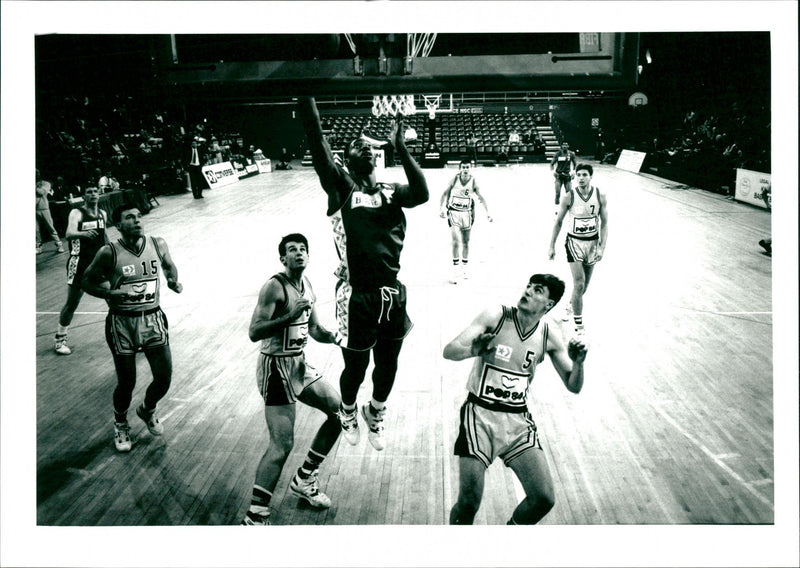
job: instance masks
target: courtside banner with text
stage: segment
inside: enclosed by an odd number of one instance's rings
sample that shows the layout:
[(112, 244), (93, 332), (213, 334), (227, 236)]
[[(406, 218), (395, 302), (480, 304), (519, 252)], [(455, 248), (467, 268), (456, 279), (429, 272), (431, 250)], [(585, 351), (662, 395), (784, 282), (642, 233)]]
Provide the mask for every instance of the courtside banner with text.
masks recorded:
[(637, 173), (640, 171), (643, 162), (647, 153), (629, 150), (622, 150), (619, 157), (616, 167), (622, 169)]
[(264, 155), (259, 156), (258, 154), (254, 156), (255, 163), (257, 167), (259, 173), (268, 173), (272, 171), (271, 160), (262, 156)]
[[(736, 172), (735, 199), (765, 208), (767, 208), (763, 195), (765, 191), (771, 192), (771, 174), (737, 168)], [(771, 194), (770, 196), (770, 205), (771, 203)]]
[(238, 174), (230, 162), (219, 163), (203, 166), (202, 171), (211, 189), (231, 184), (239, 181)]

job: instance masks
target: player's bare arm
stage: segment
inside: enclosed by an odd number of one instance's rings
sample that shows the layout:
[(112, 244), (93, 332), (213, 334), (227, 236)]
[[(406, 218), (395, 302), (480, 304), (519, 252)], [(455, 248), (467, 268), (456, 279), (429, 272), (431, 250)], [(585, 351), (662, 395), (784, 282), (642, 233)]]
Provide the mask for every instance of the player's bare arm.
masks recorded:
[(583, 364), (587, 353), (587, 347), (581, 339), (572, 337), (566, 347), (560, 333), (550, 333), (548, 337), (547, 351), (553, 365), (568, 390), (576, 394), (580, 392), (583, 386), (584, 378)]
[(475, 195), (481, 203), (486, 213), (488, 221), (492, 222), (493, 220), (489, 212), (487, 203), (485, 199), (481, 193), (479, 188), (477, 182), (473, 186), (473, 190)]
[(110, 290), (110, 275), (113, 269), (113, 255), (109, 245), (104, 245), (98, 252), (88, 268), (87, 268), (81, 281), (81, 287), (87, 294), (107, 300), (123, 300), (127, 298), (128, 294), (121, 290)]
[(443, 351), (443, 357), (449, 360), (458, 361), (477, 356), (490, 352), (495, 348), (493, 341), (495, 336), (492, 332), (502, 316), (502, 306), (484, 310), (462, 332), (446, 345)]
[(408, 181), (408, 185), (396, 185), (397, 196), (402, 207), (411, 208), (427, 202), (429, 198), (429, 192), (426, 179), (419, 165), (410, 154), (404, 140), (402, 121), (402, 117), (398, 115), (391, 130), (390, 140), (395, 150), (395, 154), (400, 160)]
[(599, 240), (596, 252), (596, 260), (598, 261), (602, 259), (608, 236), (608, 222), (607, 201), (606, 196), (598, 191), (598, 198), (600, 205), (599, 218), (600, 216), (600, 231)]
[(181, 293), (183, 288), (178, 279), (178, 270), (171, 256), (165, 240), (159, 237), (155, 237), (158, 248), (161, 253), (162, 267), (167, 282), (167, 286), (176, 293)]
[(323, 188), (330, 195), (336, 193), (342, 186), (342, 171), (335, 163), (331, 149), (323, 134), (319, 113), (314, 97), (298, 97), (298, 113), (305, 132), (314, 167)]
[(312, 306), (309, 322), (309, 335), (320, 343), (337, 343), (336, 334), (328, 330), (320, 324), (317, 315), (316, 308)]
[(442, 194), (440, 200), (440, 217), (444, 218), (446, 214), (446, 204), (449, 194), (458, 178), (457, 174), (450, 182)]
[(288, 313), (277, 317), (273, 317), (278, 302), (286, 302), (285, 294), (282, 286), (274, 279), (270, 279), (260, 290), (257, 304), (254, 310), (249, 328), (249, 338), (254, 342), (270, 337), (289, 325), (303, 310), (308, 308), (310, 304), (304, 297), (297, 301)]
[(78, 228), (82, 215), (80, 209), (72, 209), (68, 217), (68, 223), (64, 238), (71, 239), (81, 238), (84, 239), (92, 239), (96, 237), (99, 231), (93, 229), (80, 231)]
[(571, 195), (560, 201), (559, 208), (556, 215), (552, 232), (548, 253), (548, 258), (552, 261), (555, 257), (555, 244), (562, 227), (563, 221), (570, 205), (569, 202)]

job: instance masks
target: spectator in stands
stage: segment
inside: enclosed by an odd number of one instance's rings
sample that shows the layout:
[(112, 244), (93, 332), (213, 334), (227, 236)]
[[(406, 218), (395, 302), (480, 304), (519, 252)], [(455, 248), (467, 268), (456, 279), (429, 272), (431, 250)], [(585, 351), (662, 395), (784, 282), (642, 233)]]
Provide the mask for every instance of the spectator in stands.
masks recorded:
[(498, 153), (496, 157), (497, 164), (508, 164), (508, 158), (509, 160), (508, 151), (509, 149), (507, 145), (501, 145)]
[(63, 177), (64, 176), (57, 176), (55, 181), (52, 185), (52, 191), (51, 200), (55, 202), (59, 202), (68, 201), (70, 193), (74, 193), (74, 189), (67, 185)]
[(210, 156), (211, 163), (223, 163), (222, 154), (222, 150), (216, 137), (212, 137), (209, 148)]
[(474, 133), (475, 132), (470, 131), (467, 136), (466, 143), (468, 157), (471, 162), (471, 164), (476, 165), (478, 160), (477, 157), (477, 150), (478, 140)]
[(36, 253), (38, 254), (42, 252), (41, 244), (42, 240), (42, 231), (46, 232), (52, 239), (55, 243), (58, 253), (65, 252), (60, 238), (53, 225), (53, 221), (49, 206), (49, 196), (52, 191), (52, 186), (50, 182), (46, 180), (41, 180), (36, 183), (36, 218), (37, 222), (36, 239)]
[(511, 146), (515, 146), (519, 145), (521, 141), (520, 136), (517, 130), (513, 129), (512, 129), (509, 134), (508, 145)]
[(595, 160), (602, 161), (605, 155), (605, 142), (602, 128), (598, 128), (597, 134), (595, 142)]

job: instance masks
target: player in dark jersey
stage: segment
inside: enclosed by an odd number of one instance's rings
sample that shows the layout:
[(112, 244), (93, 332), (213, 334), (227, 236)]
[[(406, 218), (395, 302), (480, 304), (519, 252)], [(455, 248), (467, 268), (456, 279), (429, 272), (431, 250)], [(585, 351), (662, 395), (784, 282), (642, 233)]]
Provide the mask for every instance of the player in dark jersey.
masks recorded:
[(143, 351), (150, 365), (154, 379), (146, 391), (143, 403), (137, 407), (136, 414), (144, 421), (152, 435), (159, 436), (163, 434), (163, 426), (156, 415), (156, 405), (166, 394), (171, 384), (172, 366), (167, 319), (159, 304), (160, 274), (164, 273), (168, 287), (177, 293), (182, 292), (182, 286), (178, 281), (178, 271), (171, 257), (166, 243), (161, 237), (146, 237), (141, 224), (141, 214), (137, 206), (125, 203), (112, 211), (112, 221), (118, 228), (121, 238), (102, 247), (86, 270), (81, 284), (85, 292), (107, 300), (109, 311), (106, 321), (106, 339), (113, 356), (118, 383), (113, 395), (115, 444), (118, 451), (128, 452), (132, 446), (127, 415), (136, 381), (136, 352)]
[(295, 403), (300, 401), (325, 413), (328, 418), (318, 429), (305, 461), (290, 481), (290, 490), (315, 508), (330, 508), (331, 499), (320, 491), (317, 477), (319, 467), (339, 437), (341, 429), (337, 413), (341, 402), (339, 394), (306, 360), (304, 350), (309, 335), (321, 343), (337, 343), (335, 334), (322, 327), (318, 321), (315, 308), (315, 296), (308, 278), (304, 276), (309, 256), (307, 239), (299, 233), (284, 236), (277, 247), (284, 271), (273, 276), (262, 286), (249, 328), (249, 339), (261, 342), (257, 374), (257, 384), (265, 405), (264, 412), (269, 432), (269, 444), (260, 461), (256, 472), (251, 504), (241, 525), (267, 525), (270, 517), (269, 503), (286, 461), (294, 445)]
[(577, 158), (575, 153), (569, 150), (569, 143), (563, 142), (559, 151), (554, 154), (551, 160), (550, 167), (555, 179), (554, 183), (555, 191), (555, 204), (559, 206), (560, 202), (561, 187), (563, 186), (567, 193), (571, 191), (571, 181), (574, 176), (574, 170), (577, 164)]
[(468, 396), (460, 412), (461, 420), (454, 452), (459, 458), (460, 487), (458, 500), (451, 510), (450, 524), (472, 524), (481, 503), (486, 470), (498, 456), (517, 475), (527, 496), (516, 508), (507, 524), (536, 524), (551, 510), (555, 501), (552, 476), (540, 442), (536, 425), (528, 409), (527, 395), (537, 365), (542, 362), (546, 352), (567, 389), (575, 394), (581, 391), (584, 379), (583, 364), (588, 350), (580, 338), (572, 338), (566, 346), (559, 332), (549, 333), (549, 321), (542, 318), (561, 299), (565, 287), (563, 281), (550, 274), (535, 274), (530, 278), (525, 291), (515, 307), (499, 306), (482, 311), (461, 333), (444, 347), (443, 357), (455, 361), (476, 357), (467, 385)]
[(298, 98), (299, 112), (306, 134), (315, 170), (328, 197), (327, 213), (332, 223), (340, 265), (337, 270), (336, 309), (344, 366), (340, 381), (342, 407), (339, 414), (345, 439), (356, 445), (359, 439), (356, 397), (366, 373), (372, 351), (374, 362), (372, 398), (370, 404), (362, 406), (362, 414), (369, 427), (368, 439), (375, 449), (382, 450), (385, 445), (383, 421), (386, 403), (396, 377), (398, 357), (404, 338), (413, 326), (406, 312), (406, 288), (398, 279), (406, 225), (404, 210), (427, 202), (429, 195), (426, 180), (419, 166), (410, 155), (405, 145), (402, 126), (397, 118), (392, 127), (391, 142), (407, 176), (408, 184), (376, 182), (374, 155), (369, 141), (361, 136), (349, 144), (346, 155), (346, 169), (336, 164), (329, 146), (323, 135), (319, 114), (313, 97)]
[(81, 280), (85, 271), (98, 251), (107, 241), (105, 230), (107, 223), (106, 213), (98, 208), (100, 190), (96, 187), (86, 187), (83, 194), (84, 206), (70, 210), (65, 237), (68, 243), (69, 257), (67, 263), (67, 299), (60, 312), (58, 327), (54, 340), (54, 351), (61, 355), (68, 355), (72, 352), (67, 343), (68, 329), (83, 294)]

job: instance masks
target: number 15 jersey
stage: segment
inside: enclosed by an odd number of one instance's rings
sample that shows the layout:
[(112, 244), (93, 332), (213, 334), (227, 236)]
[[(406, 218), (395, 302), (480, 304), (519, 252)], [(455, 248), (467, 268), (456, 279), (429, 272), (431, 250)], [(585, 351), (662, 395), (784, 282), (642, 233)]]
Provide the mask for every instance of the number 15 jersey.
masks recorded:
[(546, 349), (549, 329), (546, 321), (541, 320), (531, 329), (525, 332), (519, 323), (517, 307), (503, 307), (503, 313), (496, 327), (492, 332), (496, 334), (494, 341), (495, 349), (490, 353), (477, 357), (474, 363), (468, 379), (467, 389), (470, 393), (500, 410), (518, 411), (526, 407), (528, 388), (534, 376), (536, 366), (543, 360)]
[(273, 317), (279, 317), (290, 312), (298, 300), (304, 298), (309, 301), (309, 306), (284, 328), (274, 335), (261, 340), (261, 353), (280, 356), (297, 355), (302, 353), (308, 337), (310, 316), (315, 300), (315, 296), (308, 279), (303, 275), (299, 288), (294, 285), (282, 272), (272, 276), (283, 286), (286, 302), (276, 307)]

